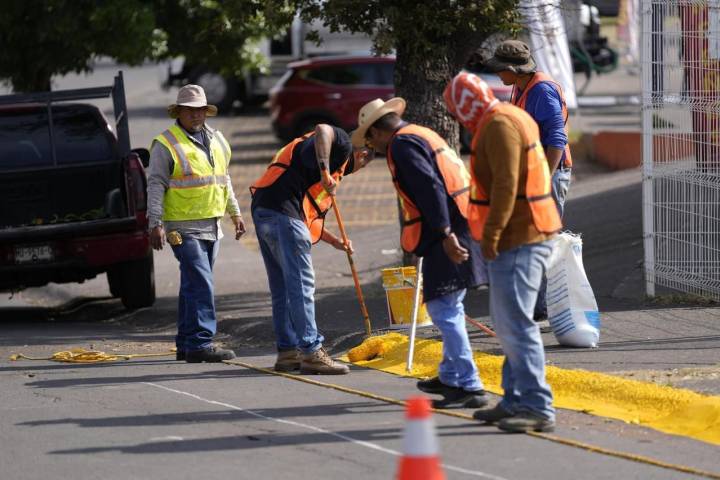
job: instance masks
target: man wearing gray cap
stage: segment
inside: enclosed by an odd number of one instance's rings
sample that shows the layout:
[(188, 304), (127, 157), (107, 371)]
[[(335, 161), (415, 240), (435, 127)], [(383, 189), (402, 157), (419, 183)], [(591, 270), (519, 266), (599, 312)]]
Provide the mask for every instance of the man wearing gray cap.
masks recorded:
[(236, 241), (245, 233), (245, 227), (228, 173), (231, 151), (228, 143), (220, 131), (213, 129), (205, 123), (206, 117), (217, 115), (217, 107), (208, 105), (203, 87), (195, 85), (186, 85), (179, 90), (176, 102), (168, 107), (168, 115), (177, 122), (152, 140), (148, 184), (148, 212), (151, 244), (156, 251), (162, 249), (167, 239), (180, 265), (180, 281), (176, 343), (177, 350), (176, 359), (191, 363), (218, 362), (236, 357), (234, 352), (214, 346), (212, 340), (217, 328), (214, 298), (213, 266), (219, 250), (219, 241), (222, 237), (221, 220), (225, 213), (229, 213), (235, 228)]
[[(506, 40), (497, 47), (492, 57), (485, 63), (486, 67), (497, 74), (505, 85), (513, 85), (511, 103), (527, 111), (539, 126), (541, 141), (552, 177), (552, 188), (551, 192), (561, 218), (564, 212), (564, 207), (571, 179), (572, 159), (568, 143), (568, 114), (565, 97), (561, 85), (545, 73), (538, 71), (528, 45), (518, 40)], [(543, 279), (534, 314), (535, 321), (547, 320), (547, 306), (545, 301), (546, 279)]]

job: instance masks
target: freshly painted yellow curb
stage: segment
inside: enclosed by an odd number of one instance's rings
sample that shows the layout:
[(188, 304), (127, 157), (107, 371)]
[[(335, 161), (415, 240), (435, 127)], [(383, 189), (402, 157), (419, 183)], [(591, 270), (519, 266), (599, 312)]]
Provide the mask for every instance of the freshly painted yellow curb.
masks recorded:
[[(611, 375), (583, 370), (572, 370), (549, 366), (546, 370), (547, 379), (553, 390), (555, 407), (580, 411), (594, 415), (618, 419), (631, 423), (641, 425), (667, 433), (685, 436), (720, 446), (720, 397), (702, 395), (686, 389), (680, 389), (616, 377)], [(351, 351), (341, 360), (348, 361), (350, 356), (354, 364), (398, 375), (418, 378), (436, 376), (438, 365), (442, 357), (442, 343), (435, 340), (416, 340), (412, 373), (406, 373), (406, 361), (409, 341), (407, 336), (395, 333), (370, 338)], [(474, 357), (486, 390), (501, 395), (501, 369), (504, 357), (475, 351)]]

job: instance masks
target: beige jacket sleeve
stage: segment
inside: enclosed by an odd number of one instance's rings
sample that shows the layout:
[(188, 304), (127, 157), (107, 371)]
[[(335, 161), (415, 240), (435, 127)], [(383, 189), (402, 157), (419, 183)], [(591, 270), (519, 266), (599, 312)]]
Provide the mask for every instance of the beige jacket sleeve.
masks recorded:
[(491, 140), (485, 143), (485, 151), (492, 177), (488, 193), (490, 202), (489, 214), (485, 224), (482, 242), (496, 251), (503, 231), (512, 215), (518, 193), (519, 170), (522, 152), (522, 142), (520, 134), (510, 120), (499, 116), (488, 124), (484, 137)]

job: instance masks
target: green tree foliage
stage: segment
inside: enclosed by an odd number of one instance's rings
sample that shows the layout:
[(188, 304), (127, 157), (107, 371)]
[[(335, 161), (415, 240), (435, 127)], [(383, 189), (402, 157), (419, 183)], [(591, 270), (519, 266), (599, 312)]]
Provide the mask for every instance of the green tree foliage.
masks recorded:
[(442, 100), (442, 91), (447, 83), (460, 69), (472, 51), (478, 48), (487, 37), (496, 33), (510, 33), (518, 27), (515, 21), (517, 0), (316, 0), (296, 0), (304, 20), (321, 19), (332, 31), (343, 30), (371, 34), (377, 53), (396, 52), (396, 69), (395, 78), (396, 94), (408, 100), (406, 119), (432, 128), (447, 139), (451, 145), (457, 146), (458, 132), (457, 124), (447, 113)]
[(4, 0), (0, 22), (0, 78), (10, 83), (15, 91), (37, 91), (49, 89), (52, 75), (90, 71), (95, 57), (106, 56), (133, 66), (147, 59), (161, 59), (183, 55), (192, 63), (208, 65), (224, 73), (237, 73), (258, 64), (260, 57), (247, 41), (274, 34), (290, 24), (295, 10), (283, 2), (273, 5), (260, 0)]

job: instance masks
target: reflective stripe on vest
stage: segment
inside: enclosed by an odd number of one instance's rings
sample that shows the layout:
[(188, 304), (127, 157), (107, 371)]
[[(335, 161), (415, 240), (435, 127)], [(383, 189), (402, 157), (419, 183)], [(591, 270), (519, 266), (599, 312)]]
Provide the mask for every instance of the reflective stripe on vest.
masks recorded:
[(562, 226), (555, 202), (551, 194), (551, 180), (546, 158), (539, 140), (539, 133), (537, 125), (527, 112), (509, 104), (498, 104), (483, 117), (472, 140), (471, 165), (472, 183), (470, 193), (470, 204), (468, 208), (468, 222), (473, 238), (478, 241), (482, 241), (484, 228), (490, 209), (489, 196), (482, 185), (475, 176), (477, 157), (476, 149), (478, 141), (483, 136), (486, 125), (497, 115), (503, 115), (512, 121), (521, 135), (524, 150), (527, 154), (527, 175), (524, 195), (518, 195), (516, 199), (528, 201), (534, 225), (539, 232), (546, 233), (553, 233), (559, 231)]
[[(403, 135), (407, 134), (418, 136), (428, 143), (441, 176), (447, 193), (455, 202), (462, 216), (467, 218), (467, 212), (470, 195), (470, 175), (461, 159), (457, 155), (438, 134), (427, 128), (411, 124), (396, 131), (394, 135)], [(399, 198), (401, 211), (403, 217), (401, 239), (401, 247), (408, 252), (414, 252), (420, 242), (422, 230), (422, 216), (416, 205), (412, 202), (407, 194), (401, 188), (397, 179), (395, 162), (392, 157), (390, 140), (386, 154), (387, 163)]]
[[(568, 121), (569, 116), (567, 108), (565, 95), (561, 85), (543, 72), (536, 72), (526, 86), (521, 95), (518, 96), (518, 91), (514, 86), (511, 97), (511, 103), (524, 110), (526, 105), (527, 97), (530, 90), (538, 84), (545, 82), (551, 84), (557, 92), (561, 100), (561, 105), (564, 122), (564, 129), (566, 136), (569, 134)], [(565, 168), (572, 168), (572, 158), (568, 142), (565, 147), (564, 151), (565, 155), (563, 161)]]
[[(309, 187), (304, 194), (302, 207), (304, 216), (304, 221), (310, 232), (311, 240), (313, 244), (319, 241), (324, 228), (324, 219), (327, 212), (332, 206), (332, 198), (328, 195), (321, 182), (317, 182)], [(250, 190), (253, 197), (257, 189), (269, 187), (289, 169), (295, 148), (302, 142), (314, 135), (313, 131), (293, 140), (278, 151), (262, 176), (251, 185)], [(337, 172), (331, 175), (337, 183), (341, 181), (347, 162), (346, 160)]]
[(221, 217), (225, 214), (229, 194), (227, 172), (227, 165), (230, 159), (230, 147), (220, 132), (216, 130), (211, 140), (209, 150), (214, 163), (214, 167), (204, 150), (196, 145), (176, 123), (153, 139), (169, 150), (174, 164), (163, 202), (163, 219), (171, 221), (185, 221)]

